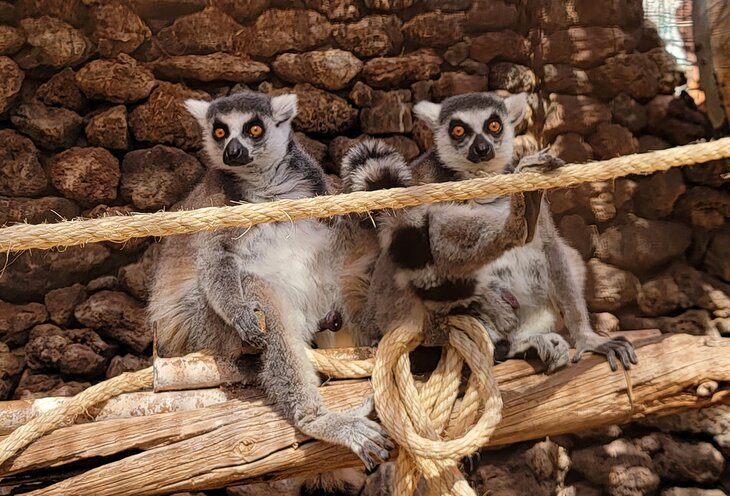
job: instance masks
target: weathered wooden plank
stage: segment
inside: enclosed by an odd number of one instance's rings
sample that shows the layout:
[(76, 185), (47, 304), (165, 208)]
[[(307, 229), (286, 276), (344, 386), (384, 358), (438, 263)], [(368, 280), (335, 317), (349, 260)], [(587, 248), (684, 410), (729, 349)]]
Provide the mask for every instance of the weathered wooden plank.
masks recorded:
[[(336, 467), (358, 465), (358, 459), (346, 450), (310, 440), (296, 431), (259, 399), (248, 397), (246, 402), (237, 399), (196, 410), (154, 415), (150, 417), (109, 420), (63, 428), (43, 438), (0, 468), (0, 476), (46, 466), (57, 466), (71, 461), (120, 453), (134, 448), (146, 451), (104, 465), (32, 493), (40, 495), (93, 494), (101, 496), (126, 494), (149, 495), (186, 490), (206, 489), (265, 478), (294, 476)], [(730, 340), (682, 335), (649, 338), (638, 350), (640, 365), (626, 372), (611, 373), (603, 358), (590, 357), (552, 376), (536, 374), (529, 364), (517, 361), (495, 367), (505, 406), (503, 419), (489, 444), (498, 445), (625, 422), (651, 414), (664, 414), (730, 400), (730, 390), (722, 387), (709, 397), (700, 397), (695, 393), (699, 385), (711, 380), (721, 384), (730, 382)], [(325, 387), (322, 392), (327, 402), (335, 408), (352, 407), (371, 392), (367, 381), (354, 381)]]
[[(255, 382), (255, 373), (254, 369), (244, 370), (236, 366), (233, 362), (201, 353), (197, 353), (181, 357), (166, 358), (154, 357), (154, 388), (155, 392), (182, 390), (214, 387), (222, 384), (242, 382), (248, 384)], [(317, 350), (317, 355), (339, 360), (359, 361), (374, 358), (375, 348), (362, 348), (348, 347)]]
[[(181, 395), (160, 394), (156, 395), (134, 393), (113, 398), (106, 403), (92, 407), (84, 417), (76, 419), (76, 423), (83, 423), (93, 420), (145, 415), (199, 408), (228, 400), (225, 392), (214, 389), (206, 389), (243, 380), (248, 383), (253, 382), (253, 377), (244, 375), (229, 363), (211, 356), (200, 354), (195, 358), (188, 357), (166, 358), (155, 358), (155, 390), (159, 392), (185, 390), (207, 390), (193, 394)], [(0, 402), (0, 435), (6, 435), (38, 415), (58, 406), (69, 399), (60, 397), (31, 400), (19, 400)], [(362, 348), (346, 347), (318, 350), (319, 354), (342, 360), (364, 360), (374, 357), (374, 348)]]
[[(727, 119), (730, 112), (730, 81), (727, 82), (725, 101), (727, 107), (723, 104), (721, 76), (730, 77), (730, 56), (721, 51), (723, 30), (726, 37), (725, 43), (727, 49), (730, 50), (730, 28), (722, 28), (717, 22), (723, 22), (719, 19), (713, 21), (712, 17), (719, 16), (725, 16), (730, 24), (730, 10), (727, 6), (727, 2), (719, 2), (711, 0), (694, 0), (692, 4), (692, 20), (693, 36), (700, 78), (700, 84), (705, 96), (705, 107), (710, 121), (715, 129), (719, 129)], [(712, 14), (709, 9), (713, 9)]]
[(730, 4), (725, 0), (703, 0), (707, 5), (707, 16), (709, 21), (711, 49), (712, 53), (712, 62), (718, 86), (723, 99), (726, 117), (730, 122)]
[[(231, 400), (231, 388), (215, 389), (206, 389), (212, 386), (223, 385), (233, 382), (239, 377), (239, 372), (224, 365), (219, 368), (214, 357), (200, 357), (208, 369), (200, 378), (190, 373), (177, 371), (162, 380), (163, 389), (180, 390), (191, 390), (190, 394), (170, 394), (164, 391), (154, 395), (146, 392), (124, 394), (91, 408), (85, 417), (77, 419), (77, 423), (84, 423), (94, 420), (104, 420), (128, 417), (144, 416), (200, 408)], [(63, 403), (69, 398), (57, 397), (32, 400), (19, 400), (0, 402), (0, 435), (8, 434), (34, 417)], [(504, 382), (535, 373), (538, 369), (518, 360), (511, 360), (498, 366), (495, 372)], [(373, 348), (350, 348), (320, 350), (334, 358), (362, 360), (373, 357)], [(432, 349), (419, 349), (415, 360), (423, 363), (413, 365), (418, 372), (433, 370), (429, 366), (433, 361), (438, 359), (438, 352)], [(661, 332), (656, 329), (616, 332), (614, 335), (622, 335), (635, 342), (642, 339), (659, 336)], [(178, 370), (183, 362), (176, 358), (155, 360), (177, 362), (175, 366)], [(240, 390), (235, 391), (233, 399), (244, 399)], [(157, 372), (156, 380), (161, 374)], [(190, 369), (197, 370), (198, 366)]]

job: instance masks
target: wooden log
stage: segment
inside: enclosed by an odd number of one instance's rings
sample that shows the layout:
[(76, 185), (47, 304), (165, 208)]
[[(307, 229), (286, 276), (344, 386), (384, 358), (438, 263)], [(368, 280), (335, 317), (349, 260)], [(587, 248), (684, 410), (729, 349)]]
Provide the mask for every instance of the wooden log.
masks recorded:
[[(256, 381), (253, 371), (246, 372), (231, 362), (214, 356), (201, 353), (197, 353), (181, 357), (165, 358), (155, 357), (153, 365), (154, 369), (154, 390), (158, 392), (165, 391), (183, 390), (213, 387), (224, 384), (242, 382), (248, 385)], [(317, 354), (335, 359), (356, 361), (374, 358), (375, 348), (359, 348), (349, 347), (344, 348), (318, 349)]]
[[(253, 383), (253, 377), (245, 374), (229, 362), (201, 353), (194, 356), (167, 358), (154, 357), (154, 391), (159, 392), (190, 390), (204, 390), (193, 394), (181, 395), (160, 394), (156, 395), (132, 393), (114, 398), (102, 405), (98, 405), (90, 409), (85, 416), (77, 419), (76, 423), (85, 423), (90, 421), (133, 416), (142, 416), (160, 413), (192, 409), (227, 401), (228, 396), (225, 390), (205, 389), (238, 382)], [(6, 435), (38, 415), (58, 406), (69, 399), (62, 397), (52, 397), (33, 400), (17, 400), (0, 402), (0, 435)], [(318, 350), (319, 354), (342, 360), (365, 360), (374, 357), (374, 348), (363, 348), (345, 347)], [(240, 393), (236, 393), (236, 397), (240, 399)]]
[[(159, 392), (190, 390), (199, 390), (188, 394), (161, 394), (133, 393), (122, 395), (90, 409), (85, 417), (77, 419), (77, 423), (84, 423), (94, 420), (105, 420), (135, 416), (144, 416), (203, 407), (227, 401), (232, 394), (234, 399), (241, 399), (243, 395), (239, 390), (221, 389), (206, 389), (224, 385), (228, 385), (247, 379), (240, 370), (215, 357), (201, 353), (194, 357), (154, 358), (154, 391)], [(63, 403), (68, 398), (57, 397), (32, 400), (19, 400), (0, 402), (0, 435), (6, 435), (38, 415)], [(322, 354), (343, 360), (366, 360), (374, 357), (374, 348), (345, 347), (319, 350)], [(412, 364), (413, 373), (425, 373), (433, 370), (440, 356), (438, 349), (419, 348), (413, 355), (417, 363)], [(661, 335), (661, 331), (657, 329), (614, 332), (612, 336), (623, 336), (634, 342)], [(499, 365), (499, 371), (503, 373), (515, 362)]]
[[(294, 476), (359, 464), (358, 459), (346, 449), (314, 441), (299, 433), (269, 407), (262, 397), (246, 390), (240, 400), (235, 397), (236, 391), (227, 391), (227, 401), (192, 410), (161, 413), (145, 417), (118, 418), (62, 428), (42, 438), (0, 468), (4, 484), (18, 484), (17, 476), (29, 477), (51, 467), (76, 468), (74, 462), (103, 463), (108, 456), (112, 461), (28, 494), (43, 495), (93, 494), (103, 496), (128, 494), (147, 495), (221, 487), (238, 483)], [(628, 371), (611, 373), (603, 357), (589, 357), (553, 375), (536, 374), (533, 366), (526, 362), (512, 361), (494, 367), (505, 405), (502, 420), (489, 444), (493, 446), (588, 429), (730, 401), (730, 340), (684, 335), (663, 335), (638, 344), (639, 365)], [(323, 397), (332, 408), (341, 409), (355, 406), (372, 392), (368, 381), (348, 381), (344, 384), (335, 382), (322, 388)], [(169, 393), (139, 393), (143, 395), (198, 395), (201, 390)], [(720, 387), (708, 395), (705, 385), (715, 381)], [(137, 453), (116, 460), (125, 453)]]

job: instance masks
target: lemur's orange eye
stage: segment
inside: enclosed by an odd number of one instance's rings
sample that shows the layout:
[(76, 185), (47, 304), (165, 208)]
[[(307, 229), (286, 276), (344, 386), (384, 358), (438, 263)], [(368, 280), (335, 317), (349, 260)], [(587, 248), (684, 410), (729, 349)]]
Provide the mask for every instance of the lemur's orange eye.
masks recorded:
[(226, 137), (226, 130), (220, 127), (217, 128), (215, 128), (213, 134), (216, 139), (220, 140)]
[(465, 128), (462, 126), (457, 125), (452, 128), (451, 131), (452, 136), (457, 137), (455, 138), (460, 138), (464, 136), (466, 132)]
[(258, 125), (254, 125), (250, 127), (249, 132), (250, 135), (255, 138), (261, 137), (264, 131), (262, 126)]
[(492, 120), (488, 122), (487, 127), (490, 133), (496, 134), (499, 133), (502, 129), (502, 125), (500, 121), (496, 120)]

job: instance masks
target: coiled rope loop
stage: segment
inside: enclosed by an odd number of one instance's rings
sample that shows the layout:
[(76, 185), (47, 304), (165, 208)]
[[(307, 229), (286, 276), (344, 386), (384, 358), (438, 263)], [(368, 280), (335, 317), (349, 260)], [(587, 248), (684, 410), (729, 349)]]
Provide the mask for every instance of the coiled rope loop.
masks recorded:
[[(460, 471), (458, 464), (461, 459), (474, 453), (486, 444), (495, 428), (501, 420), (502, 400), (495, 380), (492, 374), (493, 347), (484, 328), (472, 317), (460, 316), (450, 318), (449, 340), (437, 367), (428, 380), (419, 390), (411, 373), (409, 355), (422, 341), (422, 328), (414, 321), (405, 323), (386, 334), (378, 346), (372, 378), (377, 412), (382, 422), (401, 450), (397, 460), (394, 494), (406, 496), (414, 494), (421, 474), (424, 478), (430, 493), (446, 496), (476, 496)], [(465, 394), (456, 409), (462, 368), (465, 361), (471, 372)]]

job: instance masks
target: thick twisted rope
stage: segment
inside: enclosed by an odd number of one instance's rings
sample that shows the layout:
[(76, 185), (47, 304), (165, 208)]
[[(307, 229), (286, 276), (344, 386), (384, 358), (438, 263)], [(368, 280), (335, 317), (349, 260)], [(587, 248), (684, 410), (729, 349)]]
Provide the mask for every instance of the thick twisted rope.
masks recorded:
[(92, 386), (81, 392), (68, 401), (64, 402), (56, 408), (45, 412), (21, 426), (0, 442), (0, 465), (33, 442), (45, 434), (65, 425), (72, 423), (78, 416), (83, 414), (90, 408), (97, 404), (108, 400), (123, 393), (133, 392), (152, 387), (154, 369), (150, 367), (139, 371), (123, 373), (115, 377)]
[(371, 377), (374, 364), (374, 359), (348, 360), (344, 360), (325, 354), (320, 353), (316, 350), (307, 350), (307, 354), (309, 359), (314, 365), (318, 373), (336, 379), (354, 379)]
[[(422, 329), (413, 320), (398, 327), (384, 336), (378, 348), (372, 377), (376, 408), (383, 424), (401, 449), (396, 465), (394, 494), (406, 496), (414, 494), (421, 474), (425, 479), (430, 493), (445, 496), (476, 496), (459, 469), (459, 461), (484, 446), (501, 419), (502, 401), (496, 382), (491, 372), (493, 357), (493, 347), (484, 328), (473, 317), (452, 317), (448, 344), (444, 349), (441, 361), (426, 383), (419, 391), (411, 374), (408, 354), (422, 341)], [(453, 412), (456, 402), (463, 362), (469, 366), (471, 374), (466, 391), (457, 412)]]
[(605, 161), (565, 166), (551, 173), (526, 172), (518, 174), (494, 176), (462, 181), (320, 197), (222, 207), (208, 207), (194, 210), (118, 216), (35, 225), (21, 224), (0, 229), (0, 252), (73, 246), (102, 241), (124, 242), (132, 238), (190, 233), (234, 227), (243, 227), (270, 222), (287, 222), (309, 218), (323, 218), (351, 213), (361, 213), (381, 209), (394, 209), (448, 201), (460, 201), (489, 196), (573, 186), (587, 181), (604, 181), (632, 174), (648, 174), (678, 166), (705, 162), (730, 157), (730, 137), (714, 141), (684, 146), (642, 154), (628, 155)]

